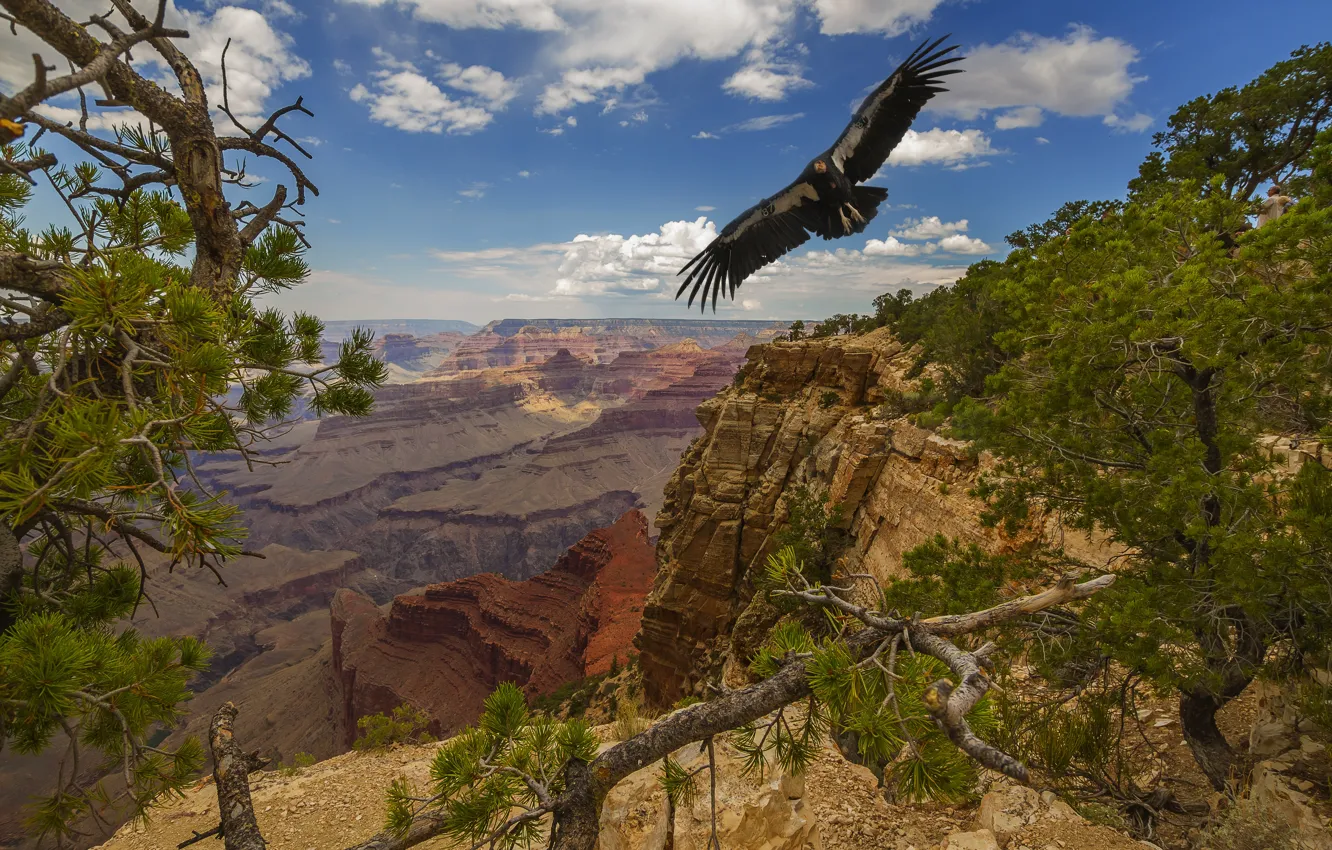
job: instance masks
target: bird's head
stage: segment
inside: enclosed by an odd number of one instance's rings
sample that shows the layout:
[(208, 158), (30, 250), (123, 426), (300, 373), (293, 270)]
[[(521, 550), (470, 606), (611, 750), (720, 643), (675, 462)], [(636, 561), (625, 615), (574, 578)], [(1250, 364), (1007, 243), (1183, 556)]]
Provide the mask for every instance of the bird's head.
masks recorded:
[(827, 164), (822, 159), (814, 160), (813, 167), (814, 171), (819, 174), (823, 174), (827, 172)]

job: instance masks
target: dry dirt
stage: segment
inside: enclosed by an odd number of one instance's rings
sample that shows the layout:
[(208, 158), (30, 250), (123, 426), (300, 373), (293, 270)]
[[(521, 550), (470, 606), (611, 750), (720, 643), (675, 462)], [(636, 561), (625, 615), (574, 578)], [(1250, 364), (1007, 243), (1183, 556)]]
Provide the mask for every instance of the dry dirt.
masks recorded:
[[(276, 771), (252, 775), (253, 796), (259, 823), (272, 850), (337, 850), (368, 838), (382, 827), (385, 790), (393, 779), (404, 775), (420, 788), (427, 782), (430, 761), (437, 745), (400, 746), (383, 753), (341, 755), (285, 775)], [(845, 763), (833, 750), (826, 750), (811, 767), (805, 779), (805, 795), (819, 829), (823, 850), (936, 850), (951, 833), (974, 829), (975, 806), (891, 805), (884, 801), (867, 769)], [(149, 825), (127, 825), (99, 850), (165, 850), (217, 824), (217, 805), (211, 779), (190, 790), (184, 798), (157, 809)], [(1030, 847), (1034, 850), (1149, 850), (1149, 846), (1108, 828), (1087, 824), (1039, 822), (1016, 835), (1009, 848)], [(453, 846), (441, 838), (417, 846), (430, 850)], [(597, 727), (605, 739), (613, 734), (612, 726)], [(217, 850), (212, 838), (194, 846)]]

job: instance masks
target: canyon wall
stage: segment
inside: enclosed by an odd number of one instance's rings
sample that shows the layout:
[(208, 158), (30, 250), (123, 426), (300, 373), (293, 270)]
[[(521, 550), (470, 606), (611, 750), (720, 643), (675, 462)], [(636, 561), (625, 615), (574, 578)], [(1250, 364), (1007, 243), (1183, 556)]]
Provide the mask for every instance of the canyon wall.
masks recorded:
[[(938, 534), (973, 542), (994, 551), (1013, 544), (979, 522), (980, 504), (968, 494), (983, 463), (966, 445), (915, 426), (904, 418), (887, 418), (883, 401), (912, 388), (904, 376), (914, 360), (886, 329), (859, 336), (777, 343), (753, 348), (734, 383), (697, 409), (704, 432), (688, 449), (666, 487), (663, 508), (657, 518), (659, 571), (638, 638), (647, 697), (656, 704), (670, 704), (685, 694), (700, 693), (708, 681), (727, 674), (727, 659), (745, 659), (761, 639), (766, 606), (755, 605), (751, 574), (774, 549), (773, 535), (785, 520), (783, 497), (805, 483), (841, 504), (850, 542), (844, 555), (844, 572), (870, 573), (883, 582), (899, 574), (902, 553)], [(1066, 542), (1073, 553), (1095, 563), (1109, 555), (1098, 547), (1071, 535)]]
[(386, 614), (369, 597), (349, 589), (338, 591), (332, 606), (331, 676), (338, 703), (339, 726), (347, 746), (355, 739), (357, 718), (410, 703), (430, 713), (434, 733), (447, 734), (474, 720), (486, 696), (502, 681), (517, 682), (530, 696), (549, 693), (564, 683), (608, 670), (614, 657), (626, 660), (633, 635), (638, 631), (643, 602), (656, 569), (645, 515), (631, 509), (610, 526), (590, 532), (567, 551), (549, 570), (518, 583), (490, 573), (427, 586), (422, 593), (396, 596)]

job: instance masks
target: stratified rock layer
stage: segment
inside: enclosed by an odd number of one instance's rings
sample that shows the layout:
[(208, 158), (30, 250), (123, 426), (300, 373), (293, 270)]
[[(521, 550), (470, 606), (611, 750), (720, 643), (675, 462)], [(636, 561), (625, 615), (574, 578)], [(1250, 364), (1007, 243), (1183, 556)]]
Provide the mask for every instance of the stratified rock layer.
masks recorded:
[(754, 346), (735, 384), (697, 408), (705, 433), (691, 445), (665, 489), (664, 506), (657, 518), (660, 573), (646, 607), (638, 642), (647, 697), (656, 704), (669, 704), (685, 693), (700, 692), (707, 677), (718, 675), (726, 658), (746, 655), (746, 629), (734, 627), (754, 595), (751, 573), (774, 548), (773, 536), (785, 519), (784, 497), (805, 483), (839, 503), (852, 541), (845, 554), (846, 571), (872, 574), (882, 581), (899, 574), (902, 554), (938, 533), (999, 550), (1009, 544), (979, 522), (980, 505), (968, 495), (981, 461), (964, 445), (891, 416), (884, 402), (911, 388), (904, 375), (914, 361), (886, 329), (860, 336)]
[(626, 658), (641, 618), (642, 605), (656, 568), (645, 515), (633, 509), (609, 527), (593, 531), (568, 550), (550, 570), (525, 581), (515, 582), (491, 573), (428, 586), (422, 594), (397, 596), (386, 615), (367, 596), (352, 590), (339, 590), (332, 604), (333, 674), (341, 703), (341, 726), (350, 744), (358, 718), (408, 703), (430, 712), (437, 733), (448, 733), (475, 719), (486, 696), (501, 682), (514, 681), (530, 695), (547, 693), (566, 682), (608, 670), (614, 657)]

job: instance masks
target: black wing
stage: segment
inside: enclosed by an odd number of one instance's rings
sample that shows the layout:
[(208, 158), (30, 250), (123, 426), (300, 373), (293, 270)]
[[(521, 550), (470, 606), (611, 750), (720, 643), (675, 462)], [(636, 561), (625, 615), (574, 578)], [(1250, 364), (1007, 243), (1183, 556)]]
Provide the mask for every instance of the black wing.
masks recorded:
[(688, 303), (691, 307), (694, 300), (702, 291), (701, 309), (705, 310), (710, 292), (714, 311), (719, 295), (727, 286), (732, 300), (738, 286), (752, 273), (806, 242), (810, 235), (805, 231), (816, 229), (818, 196), (810, 182), (797, 181), (776, 194), (759, 202), (725, 226), (719, 235), (677, 274), (689, 273), (677, 292), (677, 299), (692, 285)]
[(935, 94), (946, 90), (940, 84), (942, 78), (950, 74), (961, 73), (961, 69), (938, 70), (945, 66), (961, 60), (960, 56), (944, 58), (958, 46), (938, 48), (948, 35), (936, 40), (917, 47), (898, 69), (864, 100), (832, 149), (831, 158), (852, 183), (859, 183), (873, 176), (900, 142), (924, 104)]

